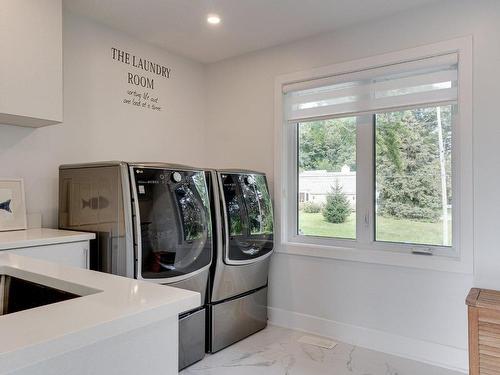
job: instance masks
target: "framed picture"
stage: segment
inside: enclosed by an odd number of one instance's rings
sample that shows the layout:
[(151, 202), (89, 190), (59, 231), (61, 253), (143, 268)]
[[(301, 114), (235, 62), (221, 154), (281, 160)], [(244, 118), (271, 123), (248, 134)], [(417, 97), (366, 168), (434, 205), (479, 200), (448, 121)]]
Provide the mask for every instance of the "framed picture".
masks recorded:
[(22, 230), (27, 228), (26, 208), (25, 199), (24, 184), (22, 179), (0, 179), (0, 231)]

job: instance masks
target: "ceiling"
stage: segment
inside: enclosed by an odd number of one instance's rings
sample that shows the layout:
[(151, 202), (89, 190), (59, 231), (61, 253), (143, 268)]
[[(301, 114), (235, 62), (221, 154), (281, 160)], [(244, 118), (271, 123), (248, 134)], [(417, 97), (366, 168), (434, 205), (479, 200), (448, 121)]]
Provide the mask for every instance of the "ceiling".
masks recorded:
[[(102, 23), (173, 52), (204, 63), (210, 63), (249, 52), (297, 40), (316, 34), (333, 30), (423, 5), (439, 0), (64, 0), (65, 9), (94, 19)], [(222, 23), (216, 26), (206, 24), (207, 13), (218, 13), (222, 19)]]

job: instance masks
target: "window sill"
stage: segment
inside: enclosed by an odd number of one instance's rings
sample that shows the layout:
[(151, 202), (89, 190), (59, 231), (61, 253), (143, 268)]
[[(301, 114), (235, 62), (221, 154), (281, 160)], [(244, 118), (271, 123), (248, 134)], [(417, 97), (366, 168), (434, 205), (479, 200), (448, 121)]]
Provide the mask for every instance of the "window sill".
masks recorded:
[(454, 273), (469, 274), (473, 274), (473, 264), (472, 259), (456, 258), (433, 255), (431, 256), (414, 254), (403, 252), (397, 252), (389, 250), (378, 250), (328, 246), (322, 245), (287, 242), (277, 246), (276, 251), (277, 253), (317, 258), (342, 260), (346, 261), (357, 262), (421, 269)]

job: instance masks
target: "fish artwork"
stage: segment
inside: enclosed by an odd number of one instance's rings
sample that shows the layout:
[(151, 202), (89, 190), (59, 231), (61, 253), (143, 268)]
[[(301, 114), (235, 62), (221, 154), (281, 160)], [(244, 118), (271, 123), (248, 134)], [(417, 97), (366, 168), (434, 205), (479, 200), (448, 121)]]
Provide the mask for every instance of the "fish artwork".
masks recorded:
[(100, 196), (98, 197), (94, 197), (87, 200), (82, 199), (82, 208), (87, 208), (87, 207), (94, 210), (96, 209), (100, 209), (107, 208), (110, 204), (109, 200), (104, 197)]
[(8, 200), (0, 203), (0, 210), (7, 211), (5, 212), (12, 213), (11, 207), (11, 199)]

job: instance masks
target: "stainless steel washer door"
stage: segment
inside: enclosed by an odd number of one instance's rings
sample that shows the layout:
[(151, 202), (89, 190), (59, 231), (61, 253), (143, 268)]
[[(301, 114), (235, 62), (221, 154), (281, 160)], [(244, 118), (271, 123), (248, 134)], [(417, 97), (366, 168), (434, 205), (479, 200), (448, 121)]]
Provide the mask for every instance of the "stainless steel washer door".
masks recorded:
[(265, 175), (257, 173), (220, 172), (219, 177), (219, 182), (223, 200), (224, 222), (226, 235), (225, 260), (226, 264), (248, 264), (270, 255), (273, 249), (273, 209)]
[(156, 168), (131, 167), (135, 214), (135, 230), (138, 262), (137, 273), (137, 278), (164, 283), (176, 282), (207, 268), (211, 264), (212, 246), (212, 229), (208, 193), (204, 173), (200, 171)]

